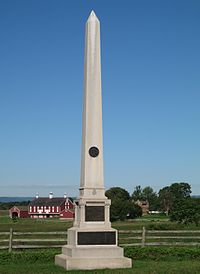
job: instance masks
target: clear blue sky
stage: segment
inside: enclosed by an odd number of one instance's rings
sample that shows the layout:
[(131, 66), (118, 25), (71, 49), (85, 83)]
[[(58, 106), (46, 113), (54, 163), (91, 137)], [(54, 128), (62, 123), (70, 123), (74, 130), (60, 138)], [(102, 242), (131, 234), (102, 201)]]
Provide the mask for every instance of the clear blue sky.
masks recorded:
[(83, 85), (84, 35), (85, 21), (93, 8), (101, 22), (102, 70), (104, 142), (105, 187), (120, 186), (131, 192), (136, 185), (151, 186), (157, 191), (163, 186), (182, 181), (190, 183), (194, 194), (200, 194), (200, 22), (200, 1), (168, 0), (119, 1), (53, 0), (21, 0), (15, 1), (0, 1), (0, 196), (34, 196), (37, 191), (41, 195), (47, 195), (52, 190), (57, 197), (65, 192), (72, 196), (77, 195), (80, 178), (80, 161)]

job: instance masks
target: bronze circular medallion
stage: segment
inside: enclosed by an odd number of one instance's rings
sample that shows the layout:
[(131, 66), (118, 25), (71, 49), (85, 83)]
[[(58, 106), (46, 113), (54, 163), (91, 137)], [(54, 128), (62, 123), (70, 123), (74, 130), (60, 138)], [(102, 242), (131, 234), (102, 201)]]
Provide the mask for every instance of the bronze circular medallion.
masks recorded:
[(96, 147), (91, 147), (89, 150), (89, 155), (94, 158), (98, 156), (99, 154), (99, 149)]

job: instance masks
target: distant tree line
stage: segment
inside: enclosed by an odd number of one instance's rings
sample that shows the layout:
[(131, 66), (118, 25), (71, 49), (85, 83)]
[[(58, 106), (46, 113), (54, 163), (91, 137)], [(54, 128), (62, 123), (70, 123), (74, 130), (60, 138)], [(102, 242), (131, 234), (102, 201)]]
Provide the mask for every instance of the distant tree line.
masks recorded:
[(171, 221), (175, 221), (186, 224), (190, 223), (194, 223), (199, 226), (200, 220), (200, 199), (198, 198), (191, 197), (191, 186), (187, 183), (181, 182), (179, 183), (174, 183), (159, 190), (158, 193), (154, 191), (152, 187), (148, 186), (143, 188), (139, 185), (134, 188), (132, 195), (129, 194), (127, 190), (119, 187), (113, 187), (106, 191), (106, 195), (111, 201), (111, 220), (123, 220), (129, 218), (136, 218), (142, 215), (142, 211), (140, 207), (135, 203), (138, 201), (148, 201), (150, 211), (158, 211), (165, 214), (169, 217)]
[(31, 202), (29, 201), (23, 201), (19, 202), (0, 202), (0, 210), (7, 210), (13, 207), (14, 206), (29, 206), (27, 205)]
[[(119, 220), (132, 219), (142, 216), (142, 211), (141, 207), (137, 203), (137, 201), (148, 201), (150, 211), (158, 211), (165, 214), (169, 217), (171, 221), (176, 221), (184, 224), (193, 223), (198, 226), (200, 222), (200, 198), (191, 197), (191, 188), (190, 184), (183, 182), (178, 183), (174, 183), (169, 186), (164, 187), (157, 192), (153, 190), (153, 188), (149, 186), (143, 188), (139, 185), (135, 187), (131, 196), (128, 191), (120, 187), (113, 187), (107, 190), (105, 194), (111, 201), (111, 206), (110, 215), (111, 221)], [(0, 210), (7, 210), (14, 206), (27, 206), (31, 201), (23, 201), (21, 202), (0, 202)]]

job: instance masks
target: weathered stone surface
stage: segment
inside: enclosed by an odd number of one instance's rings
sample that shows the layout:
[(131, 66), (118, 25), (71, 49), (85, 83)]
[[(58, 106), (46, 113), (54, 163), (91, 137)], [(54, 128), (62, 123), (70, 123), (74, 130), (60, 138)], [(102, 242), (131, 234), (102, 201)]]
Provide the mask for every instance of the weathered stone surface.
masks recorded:
[[(84, 77), (84, 93), (83, 116), (82, 139), (81, 175), (80, 187), (83, 191), (79, 195), (86, 197), (104, 197), (104, 187), (103, 164), (103, 152), (102, 129), (102, 102), (101, 79), (101, 67), (100, 44), (100, 23), (94, 12), (92, 11), (86, 23), (85, 36), (85, 54)], [(88, 153), (91, 148), (95, 148), (98, 149), (98, 157), (91, 157), (90, 153)], [(95, 191), (87, 191), (87, 189), (95, 189)]]
[(111, 201), (105, 197), (103, 170), (103, 152), (102, 129), (102, 106), (101, 83), (100, 41), (100, 24), (94, 12), (92, 11), (86, 23), (85, 56), (84, 98), (83, 122), (82, 139), (81, 179), (80, 186), (80, 194), (75, 206), (75, 218), (73, 226), (68, 231), (68, 244), (62, 247), (62, 254), (56, 255), (55, 259), (55, 263), (63, 267), (68, 270), (75, 269), (92, 269), (115, 268), (129, 268), (133, 265), (131, 259), (123, 257), (123, 249), (117, 246), (118, 238), (117, 231), (111, 227), (110, 218), (110, 207)]
[(123, 268), (130, 268), (132, 267), (132, 263), (131, 259), (123, 257), (124, 258), (100, 258), (102, 257), (94, 258), (74, 258), (66, 256), (67, 255), (59, 254), (61, 255), (56, 255), (55, 260), (55, 264), (61, 266), (67, 270), (77, 270), (81, 269), (85, 270), (100, 269), (110, 268), (108, 269)]
[(75, 246), (66, 245), (62, 247), (62, 254), (63, 254), (69, 257), (84, 258), (109, 258), (122, 258), (123, 256), (123, 249), (117, 246), (113, 247), (114, 246), (87, 246), (87, 252), (84, 251), (86, 251), (86, 247), (85, 246), (73, 247)]

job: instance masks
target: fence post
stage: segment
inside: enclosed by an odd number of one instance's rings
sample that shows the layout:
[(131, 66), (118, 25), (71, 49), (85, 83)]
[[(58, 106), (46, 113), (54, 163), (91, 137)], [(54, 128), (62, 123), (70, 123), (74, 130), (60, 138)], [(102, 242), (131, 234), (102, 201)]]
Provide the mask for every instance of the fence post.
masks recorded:
[(9, 253), (12, 252), (12, 248), (13, 234), (13, 230), (14, 229), (10, 228), (10, 232), (9, 241)]
[(145, 227), (143, 227), (142, 234), (142, 239), (141, 246), (144, 247), (145, 245), (145, 241), (146, 231)]

